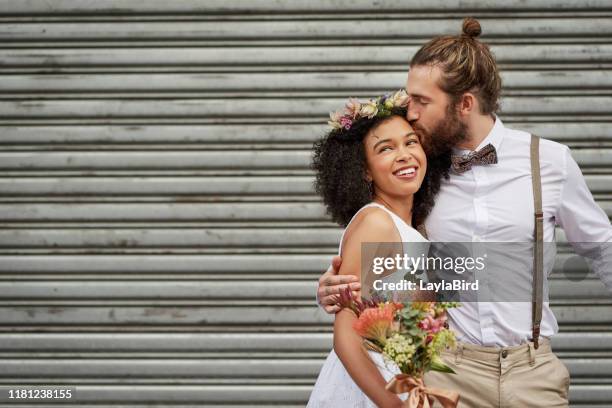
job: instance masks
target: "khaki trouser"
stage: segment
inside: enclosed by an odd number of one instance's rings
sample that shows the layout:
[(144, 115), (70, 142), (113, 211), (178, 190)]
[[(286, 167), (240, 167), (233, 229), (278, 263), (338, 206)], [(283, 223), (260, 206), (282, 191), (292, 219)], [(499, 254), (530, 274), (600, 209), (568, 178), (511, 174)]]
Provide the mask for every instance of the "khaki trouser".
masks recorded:
[[(425, 385), (455, 390), (460, 393), (459, 408), (471, 408), (494, 407), (504, 408), (525, 407), (568, 407), (569, 373), (565, 365), (553, 354), (548, 340), (543, 339), (538, 349), (534, 349), (532, 342), (518, 346), (501, 348), (477, 346), (460, 342), (455, 351), (442, 353), (442, 359), (458, 374), (450, 374), (430, 371), (425, 376)], [(435, 407), (441, 407), (436, 401)]]

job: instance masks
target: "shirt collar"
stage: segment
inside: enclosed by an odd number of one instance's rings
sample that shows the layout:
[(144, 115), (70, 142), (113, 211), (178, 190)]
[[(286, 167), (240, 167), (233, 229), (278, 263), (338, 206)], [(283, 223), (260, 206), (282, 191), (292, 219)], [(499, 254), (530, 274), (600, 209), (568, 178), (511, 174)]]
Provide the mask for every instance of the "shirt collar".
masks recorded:
[[(494, 125), (489, 133), (485, 139), (478, 146), (475, 151), (477, 151), (481, 149), (488, 144), (492, 144), (498, 152), (503, 139), (505, 128), (501, 120), (497, 115), (494, 115), (495, 119)], [(452, 153), (456, 155), (465, 155), (473, 152), (467, 149), (462, 149), (455, 147), (452, 148)]]

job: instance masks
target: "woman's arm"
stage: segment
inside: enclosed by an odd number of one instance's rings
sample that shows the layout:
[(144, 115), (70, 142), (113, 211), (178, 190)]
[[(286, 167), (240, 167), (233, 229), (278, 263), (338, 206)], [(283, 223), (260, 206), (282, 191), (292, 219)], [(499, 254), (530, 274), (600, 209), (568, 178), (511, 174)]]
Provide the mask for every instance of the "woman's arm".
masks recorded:
[[(369, 398), (380, 407), (400, 407), (402, 402), (397, 395), (385, 389), (386, 382), (383, 377), (363, 346), (363, 339), (351, 328), (356, 317), (351, 311), (345, 309), (336, 314), (334, 326), (334, 349), (352, 379)], [(387, 214), (378, 209), (366, 209), (354, 220), (345, 234), (342, 250), (343, 261), (339, 273), (343, 275), (353, 275), (360, 279), (361, 271), (361, 244), (365, 242), (397, 242), (401, 240), (393, 222)]]
[(402, 402), (397, 395), (385, 389), (386, 382), (363, 346), (363, 339), (352, 329), (352, 324), (356, 317), (351, 311), (344, 309), (336, 314), (334, 326), (334, 349), (349, 374), (353, 380), (360, 388), (377, 406), (384, 407), (402, 407)]

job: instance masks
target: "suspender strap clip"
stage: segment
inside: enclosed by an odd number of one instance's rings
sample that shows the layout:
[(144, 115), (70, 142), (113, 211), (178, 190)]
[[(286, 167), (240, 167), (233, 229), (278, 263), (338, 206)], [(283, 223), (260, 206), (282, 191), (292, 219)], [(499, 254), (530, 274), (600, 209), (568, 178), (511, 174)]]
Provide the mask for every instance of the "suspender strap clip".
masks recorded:
[(532, 340), (534, 344), (534, 348), (537, 349), (539, 348), (540, 327), (540, 324), (535, 324), (533, 325), (532, 336)]

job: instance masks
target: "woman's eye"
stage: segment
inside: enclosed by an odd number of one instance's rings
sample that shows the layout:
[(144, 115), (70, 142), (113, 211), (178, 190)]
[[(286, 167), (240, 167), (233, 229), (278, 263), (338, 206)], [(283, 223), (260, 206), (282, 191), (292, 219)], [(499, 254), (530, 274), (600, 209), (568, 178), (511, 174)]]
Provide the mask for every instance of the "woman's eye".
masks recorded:
[(384, 146), (386, 147), (382, 147), (379, 151), (379, 153), (381, 153), (388, 150), (392, 150), (393, 149), (389, 146)]
[(415, 144), (419, 143), (415, 140), (410, 140), (406, 142), (406, 145), (409, 145)]

